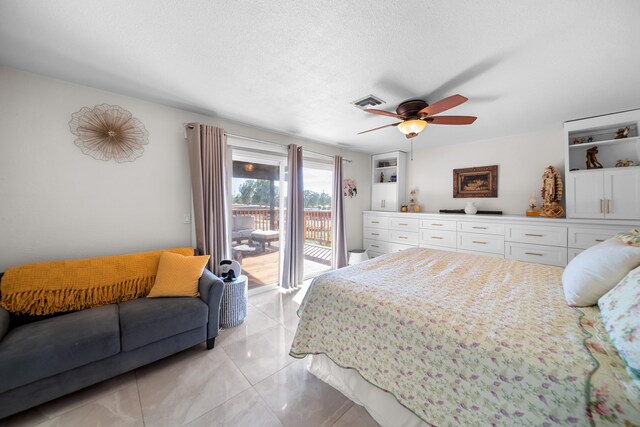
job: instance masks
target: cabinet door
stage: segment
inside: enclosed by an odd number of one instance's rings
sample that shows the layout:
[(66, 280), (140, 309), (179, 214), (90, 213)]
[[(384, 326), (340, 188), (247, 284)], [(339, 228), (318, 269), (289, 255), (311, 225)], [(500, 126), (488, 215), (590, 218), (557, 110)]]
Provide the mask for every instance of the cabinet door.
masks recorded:
[(640, 170), (637, 168), (621, 168), (604, 171), (604, 179), (605, 217), (608, 219), (640, 219)]
[(603, 173), (600, 171), (586, 171), (588, 172), (569, 173), (570, 186), (568, 184), (567, 205), (567, 216), (571, 218), (604, 218), (604, 192)]
[(372, 187), (372, 210), (383, 211), (398, 211), (396, 185), (393, 183), (374, 183)]

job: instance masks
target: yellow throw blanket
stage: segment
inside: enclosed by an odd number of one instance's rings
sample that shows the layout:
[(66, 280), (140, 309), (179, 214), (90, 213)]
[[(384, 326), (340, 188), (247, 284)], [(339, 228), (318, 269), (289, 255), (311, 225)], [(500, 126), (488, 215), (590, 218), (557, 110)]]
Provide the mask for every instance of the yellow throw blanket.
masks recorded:
[[(15, 314), (44, 315), (75, 310), (79, 310), (138, 298), (148, 294), (154, 283), (162, 250), (106, 257), (34, 263), (10, 268), (6, 271), (0, 283), (1, 302), (0, 306)], [(167, 251), (188, 256), (194, 255), (194, 248), (174, 248)]]

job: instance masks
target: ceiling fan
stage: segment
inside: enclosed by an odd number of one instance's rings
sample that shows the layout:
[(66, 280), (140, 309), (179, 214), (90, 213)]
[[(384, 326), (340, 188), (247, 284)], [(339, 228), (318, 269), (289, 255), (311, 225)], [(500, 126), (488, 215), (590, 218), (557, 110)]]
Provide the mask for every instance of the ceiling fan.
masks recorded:
[(478, 118), (473, 116), (441, 116), (433, 117), (437, 114), (457, 106), (467, 101), (466, 97), (459, 95), (454, 95), (436, 102), (430, 105), (423, 100), (408, 100), (398, 105), (395, 113), (388, 112), (383, 110), (373, 109), (365, 109), (366, 112), (381, 115), (402, 119), (401, 122), (391, 124), (357, 133), (361, 134), (393, 126), (397, 127), (408, 139), (415, 137), (426, 128), (427, 124), (460, 125), (466, 125), (471, 124)]

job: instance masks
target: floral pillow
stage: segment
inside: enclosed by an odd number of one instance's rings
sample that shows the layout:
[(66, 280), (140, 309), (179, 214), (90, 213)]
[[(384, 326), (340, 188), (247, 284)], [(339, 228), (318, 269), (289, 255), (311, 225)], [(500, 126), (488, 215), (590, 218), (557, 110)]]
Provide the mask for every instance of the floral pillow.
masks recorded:
[(640, 231), (636, 229), (633, 229), (628, 232), (624, 232), (618, 233), (617, 237), (622, 241), (628, 244), (629, 245), (636, 246), (640, 246)]
[(626, 275), (615, 287), (599, 299), (598, 303), (606, 330), (612, 343), (626, 364), (631, 377), (635, 380), (640, 380), (640, 267), (637, 267)]

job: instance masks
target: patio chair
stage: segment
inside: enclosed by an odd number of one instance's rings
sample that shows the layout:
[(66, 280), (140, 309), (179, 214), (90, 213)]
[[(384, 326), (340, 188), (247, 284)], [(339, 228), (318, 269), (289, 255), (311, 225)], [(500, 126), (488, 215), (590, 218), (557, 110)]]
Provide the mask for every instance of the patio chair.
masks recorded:
[(231, 238), (233, 243), (242, 244), (245, 240), (248, 244), (250, 241), (252, 232), (256, 230), (255, 225), (255, 219), (253, 215), (233, 215), (232, 220), (232, 229)]

